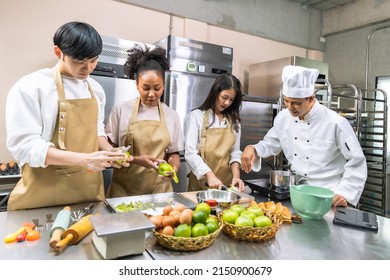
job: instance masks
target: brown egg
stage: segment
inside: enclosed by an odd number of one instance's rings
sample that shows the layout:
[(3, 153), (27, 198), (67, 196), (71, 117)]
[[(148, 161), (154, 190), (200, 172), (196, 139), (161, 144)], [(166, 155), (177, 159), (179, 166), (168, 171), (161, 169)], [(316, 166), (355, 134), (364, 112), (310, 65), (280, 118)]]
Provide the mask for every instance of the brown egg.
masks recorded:
[(171, 205), (166, 205), (163, 209), (163, 214), (164, 216), (168, 216), (169, 214), (173, 209)]
[(164, 227), (169, 226), (174, 227), (176, 222), (175, 218), (171, 216), (164, 216), (162, 222), (163, 227), (166, 228)]
[(186, 206), (182, 204), (176, 204), (174, 208), (174, 210), (177, 210), (181, 212), (186, 209)]
[(170, 210), (169, 216), (173, 216), (179, 214), (180, 216), (181, 213), (182, 212), (175, 209), (174, 208), (171, 212)]
[(194, 212), (190, 209), (187, 209), (183, 210), (183, 211), (180, 216), (180, 224), (191, 224), (192, 218), (192, 212)]
[(14, 161), (10, 161), (8, 164), (11, 169), (15, 167), (15, 162)]
[(167, 227), (164, 227), (161, 233), (166, 235), (173, 236), (174, 232), (174, 231), (173, 227), (169, 226), (165, 226)]
[(4, 163), (3, 163), (0, 165), (0, 169), (1, 171), (5, 171), (7, 168), (6, 164)]
[(148, 219), (156, 226), (156, 229), (162, 228), (162, 216), (152, 216)]

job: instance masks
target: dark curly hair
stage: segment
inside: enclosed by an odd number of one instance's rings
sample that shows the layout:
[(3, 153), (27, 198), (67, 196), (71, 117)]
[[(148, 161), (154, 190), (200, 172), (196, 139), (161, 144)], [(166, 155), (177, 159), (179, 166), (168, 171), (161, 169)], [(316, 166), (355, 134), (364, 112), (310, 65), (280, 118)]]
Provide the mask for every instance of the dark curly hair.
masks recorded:
[[(214, 82), (207, 97), (201, 106), (197, 108), (204, 111), (210, 109), (215, 113), (215, 107), (216, 101), (221, 92), (224, 90), (234, 89), (236, 96), (234, 100), (230, 106), (223, 111), (225, 117), (226, 117), (231, 121), (232, 127), (237, 133), (239, 130), (239, 124), (241, 120), (239, 113), (241, 109), (242, 103), (242, 86), (240, 81), (233, 75), (228, 73), (224, 73), (219, 76)], [(214, 120), (215, 122), (215, 115)]]
[(165, 75), (165, 71), (169, 69), (168, 61), (166, 55), (166, 50), (160, 47), (157, 47), (151, 50), (148, 46), (144, 45), (143, 47), (139, 45), (135, 45), (135, 46), (127, 51), (128, 55), (128, 59), (124, 65), (124, 72), (130, 79), (137, 80), (140, 73), (151, 70), (156, 72), (164, 79)]

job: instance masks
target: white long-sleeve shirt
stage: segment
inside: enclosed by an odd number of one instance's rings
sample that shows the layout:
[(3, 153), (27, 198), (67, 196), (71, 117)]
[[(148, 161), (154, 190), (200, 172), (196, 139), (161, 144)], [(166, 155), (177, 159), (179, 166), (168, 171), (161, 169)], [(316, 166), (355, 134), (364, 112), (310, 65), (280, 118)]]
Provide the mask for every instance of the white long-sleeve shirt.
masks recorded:
[[(58, 111), (58, 95), (55, 81), (54, 68), (46, 68), (27, 75), (18, 80), (11, 89), (7, 97), (6, 104), (6, 111), (7, 147), (15, 160), (20, 161), (20, 165), (27, 163), (32, 167), (45, 167), (45, 160), (48, 148), (55, 145), (50, 142), (54, 132)], [(87, 83), (83, 80), (62, 76), (63, 80), (65, 95), (66, 99), (72, 99), (91, 98)], [(105, 136), (104, 127), (104, 114), (105, 94), (101, 85), (91, 78), (87, 78), (90, 84), (96, 97), (99, 107), (97, 134), (99, 136)]]
[[(212, 171), (204, 161), (198, 153), (199, 149), (201, 134), (201, 130), (203, 126), (204, 114), (205, 112), (198, 109), (195, 109), (188, 114), (185, 121), (184, 133), (185, 135), (185, 158), (191, 170), (197, 178), (197, 179), (201, 179), (206, 173)], [(229, 164), (236, 162), (241, 163), (241, 158), (242, 152), (240, 148), (241, 129), (237, 132), (238, 133), (234, 132), (235, 136), (235, 143), (231, 150), (230, 155)], [(210, 113), (208, 122), (207, 126), (211, 128), (227, 128), (227, 122), (225, 117), (219, 124), (218, 117), (214, 113)], [(215, 121), (213, 124), (213, 117), (215, 117)]]
[[(276, 117), (274, 121), (274, 125), (260, 142), (254, 146), (258, 155), (262, 158), (276, 155), (283, 151), (285, 156), (291, 165), (291, 170), (297, 174), (306, 177), (309, 184), (326, 187), (341, 195), (351, 204), (356, 205), (360, 199), (367, 177), (367, 163), (361, 147), (349, 122), (335, 112), (318, 103), (317, 99), (314, 105), (310, 112), (305, 116), (304, 120), (291, 116), (290, 112), (286, 109), (280, 112)], [(254, 171), (259, 171), (261, 166), (260, 160), (258, 160), (253, 168)]]

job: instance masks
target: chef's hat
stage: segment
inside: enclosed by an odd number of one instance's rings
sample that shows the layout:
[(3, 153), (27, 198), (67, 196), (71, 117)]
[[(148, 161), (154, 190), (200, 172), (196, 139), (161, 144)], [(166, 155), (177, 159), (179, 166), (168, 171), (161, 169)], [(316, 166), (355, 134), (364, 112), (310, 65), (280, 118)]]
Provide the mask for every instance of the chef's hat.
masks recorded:
[(318, 76), (320, 72), (316, 69), (314, 69), (296, 66), (289, 65), (284, 67), (282, 74), (283, 88), (283, 95), (287, 97), (294, 98), (306, 98), (312, 96), (314, 93), (314, 86)]

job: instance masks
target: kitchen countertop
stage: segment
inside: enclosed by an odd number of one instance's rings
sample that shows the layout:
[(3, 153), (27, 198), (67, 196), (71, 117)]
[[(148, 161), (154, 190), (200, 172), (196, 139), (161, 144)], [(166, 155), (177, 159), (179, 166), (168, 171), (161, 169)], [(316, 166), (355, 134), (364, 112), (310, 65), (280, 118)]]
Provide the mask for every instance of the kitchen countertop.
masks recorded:
[[(220, 235), (210, 247), (196, 252), (179, 252), (166, 249), (159, 245), (151, 231), (146, 232), (145, 241), (145, 252), (139, 255), (123, 257), (122, 259), (147, 260), (191, 259), (195, 260), (218, 259), (239, 260), (269, 259), (319, 260), (328, 259), (371, 260), (390, 259), (390, 219), (378, 216), (379, 232), (374, 232), (333, 225), (334, 208), (330, 210), (322, 220), (304, 220), (302, 224), (282, 224), (278, 230), (274, 239), (267, 242), (246, 242), (233, 240), (221, 233)], [(17, 259), (65, 260), (102, 259), (92, 242), (90, 233), (76, 245), (69, 245), (62, 253), (57, 253), (48, 246), (49, 232), (45, 230), (40, 240), (31, 242), (1, 243), (0, 248), (0, 259), (12, 260)], [(46, 214), (52, 214), (54, 218), (63, 207), (52, 207), (29, 210), (0, 212), (0, 236), (3, 238), (8, 234), (17, 230), (23, 222), (38, 218), (42, 224), (46, 221)], [(97, 203), (93, 213), (111, 214), (103, 203)], [(256, 192), (254, 196), (257, 202), (270, 200)], [(285, 199), (282, 204), (292, 209), (290, 201)], [(194, 193), (181, 193), (191, 199), (194, 199)], [(80, 205), (80, 209), (87, 205)]]

